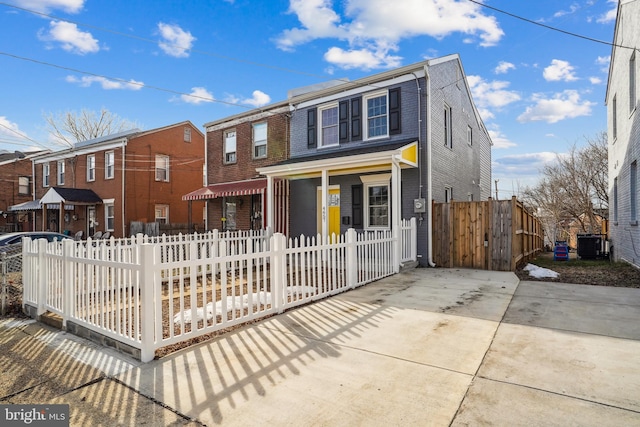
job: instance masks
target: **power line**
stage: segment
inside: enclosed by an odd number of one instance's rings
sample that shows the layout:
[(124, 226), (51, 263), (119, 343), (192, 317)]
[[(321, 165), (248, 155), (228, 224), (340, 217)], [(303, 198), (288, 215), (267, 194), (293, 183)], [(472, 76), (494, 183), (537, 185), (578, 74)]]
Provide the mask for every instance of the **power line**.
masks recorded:
[[(9, 127), (2, 123), (0, 123), (0, 126), (17, 135), (24, 139), (25, 139), (34, 143), (43, 148), (48, 149), (48, 147), (29, 137)], [(28, 145), (26, 144), (17, 143), (16, 141), (15, 145)]]
[(568, 35), (597, 43), (604, 44), (612, 47), (616, 47), (630, 49), (634, 50), (637, 48), (628, 46), (620, 45), (614, 43), (601, 40), (579, 34), (564, 30), (529, 19), (506, 11), (495, 7), (493, 7), (476, 0), (468, 0), (468, 1), (480, 6), (509, 16), (523, 21), (532, 24), (554, 31), (562, 33)]

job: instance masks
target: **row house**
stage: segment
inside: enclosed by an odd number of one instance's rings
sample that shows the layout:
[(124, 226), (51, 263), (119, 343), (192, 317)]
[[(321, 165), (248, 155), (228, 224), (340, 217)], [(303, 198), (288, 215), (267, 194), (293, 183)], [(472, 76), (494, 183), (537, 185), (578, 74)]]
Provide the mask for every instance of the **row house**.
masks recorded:
[(33, 199), (32, 176), (32, 157), (48, 152), (46, 150), (26, 152), (16, 151), (11, 153), (7, 152), (0, 153), (0, 195), (0, 229), (2, 232), (25, 231), (29, 231), (33, 230), (33, 217), (28, 209)]
[(88, 236), (107, 234), (116, 237), (125, 237), (141, 229), (132, 228), (133, 224), (164, 223), (191, 223), (194, 229), (204, 229), (204, 203), (190, 213), (180, 197), (196, 183), (203, 183), (203, 167), (204, 135), (189, 120), (171, 125), (146, 131), (135, 129), (77, 143), (71, 148), (38, 156), (33, 159), (33, 182), (36, 219), (35, 224), (36, 230), (48, 230)]
[[(289, 156), (289, 102), (273, 103), (267, 107), (213, 121), (205, 124), (206, 138), (206, 179), (203, 187), (184, 195), (183, 200), (191, 203), (195, 201), (206, 201), (207, 228), (227, 231), (242, 230), (260, 230), (265, 228), (267, 222), (266, 213), (265, 193), (267, 186), (267, 179), (256, 172), (257, 168), (268, 166), (286, 160)], [(278, 232), (288, 233), (288, 181), (278, 181), (274, 187), (274, 216), (271, 222), (272, 229)]]
[[(491, 196), (491, 139), (474, 104), (459, 55), (448, 55), (352, 81), (340, 81), (290, 91), (288, 100), (251, 112), (207, 124), (207, 186), (190, 193), (185, 199), (201, 197), (221, 198), (220, 202), (208, 208), (210, 228), (247, 229), (256, 226), (246, 221), (257, 213), (247, 208), (241, 213), (233, 198), (252, 187), (249, 183), (259, 182), (261, 224), (291, 236), (341, 234), (351, 227), (360, 232), (399, 229), (400, 220), (416, 217), (418, 225), (418, 254), (421, 265), (430, 264), (431, 220), (431, 201), (446, 202), (453, 200), (483, 200)], [(270, 130), (274, 127), (269, 120), (280, 121), (288, 133), (277, 137), (284, 141), (287, 149), (273, 153), (270, 147), (281, 141), (268, 134), (265, 164), (256, 164), (256, 124), (266, 121)], [(235, 212), (233, 223), (229, 225), (229, 212)], [(285, 218), (286, 228), (277, 222)]]
[(638, 87), (640, 68), (640, 52), (637, 47), (640, 42), (640, 0), (620, 0), (618, 5), (606, 95), (607, 115), (609, 202), (609, 219), (610, 255), (616, 260), (623, 260), (640, 268), (640, 228), (639, 224), (640, 190), (640, 176), (638, 172), (638, 164), (640, 160), (640, 113), (638, 113), (638, 102), (640, 95)]

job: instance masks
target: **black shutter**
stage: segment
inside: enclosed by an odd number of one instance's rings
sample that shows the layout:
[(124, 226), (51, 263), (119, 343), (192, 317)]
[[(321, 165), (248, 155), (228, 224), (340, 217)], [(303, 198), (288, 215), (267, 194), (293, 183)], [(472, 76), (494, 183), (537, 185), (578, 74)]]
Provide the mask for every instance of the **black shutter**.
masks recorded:
[(341, 143), (348, 142), (349, 138), (349, 101), (343, 101), (339, 103), (339, 142)]
[(353, 228), (363, 228), (363, 185), (352, 185), (352, 224)]
[(401, 133), (401, 117), (400, 113), (401, 109), (401, 97), (400, 88), (397, 88), (389, 90), (389, 131), (391, 135)]
[(361, 106), (362, 98), (359, 97), (351, 99), (351, 140), (353, 141), (362, 140), (362, 131)]
[(307, 130), (308, 148), (315, 148), (317, 145), (316, 141), (317, 137), (316, 128), (316, 109), (315, 108), (307, 110)]

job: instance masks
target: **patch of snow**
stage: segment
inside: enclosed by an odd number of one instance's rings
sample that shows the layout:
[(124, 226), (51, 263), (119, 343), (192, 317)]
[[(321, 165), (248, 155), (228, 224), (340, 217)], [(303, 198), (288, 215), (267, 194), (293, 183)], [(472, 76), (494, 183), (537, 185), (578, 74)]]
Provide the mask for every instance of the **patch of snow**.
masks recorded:
[(524, 271), (528, 271), (531, 277), (540, 278), (555, 278), (559, 277), (559, 273), (549, 269), (544, 268), (531, 264), (527, 264), (523, 269)]

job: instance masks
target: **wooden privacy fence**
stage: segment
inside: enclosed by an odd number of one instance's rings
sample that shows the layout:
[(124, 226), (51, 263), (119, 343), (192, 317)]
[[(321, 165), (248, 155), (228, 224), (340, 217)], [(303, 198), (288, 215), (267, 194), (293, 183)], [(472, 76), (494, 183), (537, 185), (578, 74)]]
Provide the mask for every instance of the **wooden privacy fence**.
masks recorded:
[(518, 265), (532, 259), (543, 250), (543, 231), (540, 221), (524, 209), (523, 204), (514, 197), (510, 200), (492, 200), (473, 202), (453, 201), (449, 203), (433, 203), (433, 260), (437, 266), (506, 271), (514, 271)]

